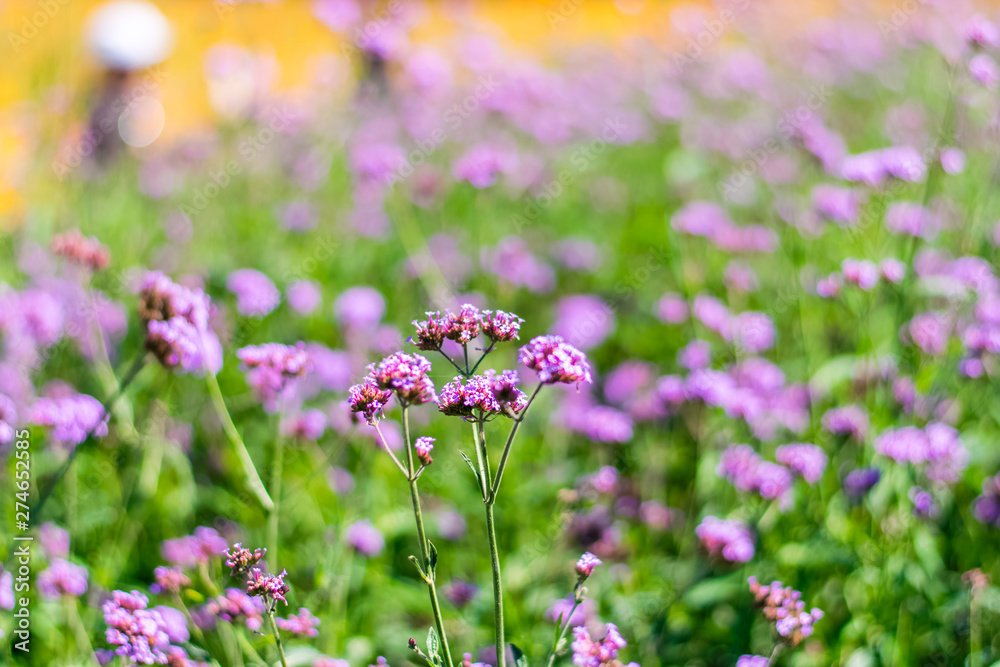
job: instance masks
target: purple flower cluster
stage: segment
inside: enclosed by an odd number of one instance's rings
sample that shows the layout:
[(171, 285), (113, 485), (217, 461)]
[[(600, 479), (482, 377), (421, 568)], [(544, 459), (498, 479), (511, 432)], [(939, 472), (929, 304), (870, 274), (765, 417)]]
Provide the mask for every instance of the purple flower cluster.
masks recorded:
[(380, 389), (378, 384), (372, 377), (366, 377), (362, 383), (354, 385), (350, 388), (348, 401), (351, 411), (363, 415), (367, 424), (375, 424), (382, 415), (382, 411), (385, 405), (391, 398), (393, 393), (386, 389)]
[(886, 180), (893, 178), (908, 182), (922, 182), (926, 176), (927, 166), (919, 151), (909, 146), (892, 146), (845, 157), (841, 164), (841, 174), (844, 179), (854, 182), (861, 182), (873, 187), (881, 186)]
[(768, 585), (760, 585), (755, 576), (748, 579), (750, 591), (755, 596), (755, 603), (769, 621), (775, 622), (776, 630), (783, 641), (792, 646), (796, 646), (813, 633), (813, 625), (823, 617), (824, 613), (819, 608), (813, 608), (809, 612), (805, 612), (805, 603), (801, 599), (801, 593), (776, 581)]
[(434, 448), (435, 439), (430, 437), (418, 437), (414, 443), (414, 449), (421, 463), (421, 465), (426, 466), (431, 464), (433, 460), (431, 456), (431, 453)]
[(377, 556), (381, 553), (385, 546), (385, 540), (381, 532), (373, 525), (369, 519), (362, 519), (348, 526), (344, 534), (345, 541), (359, 553), (369, 558)]
[(900, 463), (907, 463), (917, 465), (926, 465), (926, 474), (929, 479), (936, 482), (951, 483), (957, 482), (968, 461), (968, 453), (957, 431), (948, 425), (938, 422), (932, 422), (922, 429), (914, 426), (910, 426), (886, 430), (875, 439), (874, 446), (876, 452), (889, 457)]
[(710, 556), (722, 558), (729, 562), (742, 563), (750, 561), (755, 556), (755, 539), (753, 533), (745, 522), (737, 519), (720, 519), (714, 516), (708, 516), (695, 528), (695, 533)]
[(279, 629), (290, 632), (295, 635), (306, 637), (316, 637), (319, 633), (317, 628), (320, 623), (320, 619), (312, 615), (309, 609), (300, 607), (298, 615), (290, 615), (286, 618), (275, 618), (275, 623)]
[(107, 643), (117, 646), (113, 653), (130, 661), (141, 664), (168, 664), (171, 658), (186, 658), (186, 653), (178, 647), (171, 645), (171, 639), (168, 630), (173, 630), (157, 609), (147, 609), (149, 599), (139, 591), (126, 592), (117, 590), (112, 593), (111, 599), (104, 602), (102, 609), (105, 622), (108, 626), (106, 636)]
[(566, 342), (559, 336), (537, 336), (519, 350), (519, 361), (537, 373), (540, 381), (547, 384), (561, 383), (576, 384), (592, 382), (591, 367), (584, 353)]
[(192, 535), (163, 541), (161, 545), (161, 554), (168, 563), (185, 568), (194, 567), (199, 564), (208, 563), (214, 558), (218, 558), (225, 553), (228, 547), (228, 543), (215, 529), (202, 526), (195, 529)]
[(847, 495), (856, 499), (860, 498), (878, 483), (881, 477), (881, 471), (877, 468), (861, 468), (853, 470), (846, 475), (844, 481), (844, 490)]
[(62, 596), (81, 597), (86, 593), (88, 586), (88, 578), (89, 574), (86, 568), (72, 563), (64, 559), (60, 558), (55, 560), (44, 570), (37, 575), (37, 586), (43, 598), (51, 600), (57, 599)]
[(583, 580), (588, 578), (592, 575), (594, 568), (602, 563), (602, 561), (589, 552), (585, 552), (578, 560), (575, 567), (579, 579)]
[[(784, 373), (775, 365), (765, 359), (751, 357), (729, 367), (726, 371), (705, 368), (691, 372), (683, 381), (683, 400), (700, 400), (712, 406), (721, 407), (728, 416), (743, 419), (751, 428), (755, 436), (763, 440), (772, 440), (780, 427), (796, 433), (803, 431), (808, 426), (810, 397), (808, 389), (800, 384), (786, 385)], [(676, 405), (680, 397), (672, 389), (675, 383), (660, 386), (661, 396), (671, 405)]]
[(98, 400), (86, 394), (74, 394), (70, 393), (48, 398), (44, 397), (36, 400), (31, 409), (30, 419), (32, 423), (52, 428), (51, 437), (66, 446), (73, 447), (82, 443), (91, 435), (98, 438), (105, 437), (108, 433), (105, 410)]
[(241, 315), (253, 317), (262, 317), (268, 314), (278, 306), (281, 300), (280, 292), (271, 280), (265, 274), (253, 269), (244, 268), (232, 272), (227, 279), (226, 288), (237, 297), (237, 310)]
[(209, 600), (203, 610), (208, 614), (207, 618), (203, 618), (199, 624), (204, 630), (213, 626), (215, 617), (230, 623), (243, 623), (250, 631), (259, 631), (263, 624), (263, 616), (266, 610), (265, 604), (261, 598), (249, 595), (240, 589), (236, 588), (228, 588), (223, 594)]
[(740, 491), (759, 493), (764, 499), (781, 499), (784, 505), (787, 501), (787, 495), (791, 488), (793, 481), (792, 473), (786, 468), (778, 464), (766, 461), (757, 454), (750, 445), (741, 444), (731, 446), (724, 451), (716, 470), (717, 474), (731, 483)]
[(264, 557), (266, 549), (262, 548), (258, 548), (253, 551), (243, 547), (241, 543), (235, 543), (231, 548), (226, 550), (223, 554), (226, 556), (225, 565), (231, 569), (231, 576), (241, 575), (246, 573)]
[(181, 568), (174, 566), (158, 566), (154, 571), (154, 578), (155, 582), (150, 588), (153, 593), (159, 593), (163, 592), (178, 593), (182, 588), (190, 585), (191, 581), (183, 572)]
[[(593, 640), (588, 629), (583, 626), (573, 628), (573, 640), (571, 647), (573, 653), (572, 662), (577, 667), (613, 667), (622, 664), (618, 659), (618, 652), (628, 645), (619, 632), (616, 625), (610, 623), (606, 624), (606, 636), (598, 642)], [(628, 667), (638, 667), (638, 663), (629, 663)]]
[(54, 254), (64, 258), (73, 263), (87, 268), (93, 271), (99, 271), (107, 268), (110, 262), (110, 254), (107, 248), (100, 243), (96, 237), (84, 237), (78, 229), (74, 229), (67, 232), (53, 236), (50, 244), (50, 248)]
[(810, 484), (815, 484), (822, 476), (826, 468), (828, 458), (825, 452), (819, 447), (812, 444), (798, 443), (779, 446), (776, 450), (775, 458), (777, 462), (786, 466), (796, 473), (800, 475)]
[(519, 379), (515, 371), (507, 370), (498, 375), (492, 370), (488, 370), (482, 375), (475, 375), (465, 378), (457, 376), (443, 387), (437, 400), (440, 411), (445, 415), (467, 417), (494, 417), (498, 415), (510, 416), (506, 410), (511, 410), (515, 415), (523, 409), (527, 402), (527, 397), (517, 386)]
[(173, 282), (170, 278), (159, 272), (149, 272), (140, 284), (140, 314), (146, 329), (146, 347), (166, 368), (195, 373), (216, 373), (222, 366), (221, 344), (209, 325), (209, 319), (213, 311), (209, 298), (200, 290), (188, 288)]
[(973, 515), (981, 523), (994, 526), (1000, 529), (1000, 474), (984, 479), (982, 486), (982, 494), (975, 499), (972, 506)]
[(294, 379), (302, 377), (309, 367), (310, 360), (304, 343), (300, 342), (294, 346), (290, 346), (274, 343), (244, 347), (236, 352), (247, 374), (248, 384), (253, 388), (256, 395), (268, 411), (273, 412), (277, 409), (278, 400)]
[(283, 581), (288, 572), (283, 570), (281, 574), (264, 574), (261, 569), (255, 567), (250, 572), (246, 584), (246, 595), (269, 599), (269, 605), (275, 604), (279, 601), (287, 605), (285, 594), (289, 592), (291, 588)]
[(431, 362), (421, 355), (396, 352), (376, 364), (369, 366), (369, 376), (380, 389), (392, 391), (403, 404), (419, 405), (436, 400), (434, 382), (427, 376), (431, 369)]
[(822, 419), (823, 428), (834, 435), (848, 435), (861, 442), (867, 438), (870, 426), (867, 413), (863, 407), (858, 405), (848, 405), (839, 408), (835, 408), (826, 412)]
[(712, 202), (696, 201), (687, 204), (673, 216), (671, 223), (673, 228), (680, 232), (707, 238), (721, 250), (728, 252), (749, 252), (772, 253), (778, 247), (778, 239), (774, 231), (762, 225), (755, 224), (742, 226), (732, 221), (721, 206)]
[(745, 654), (739, 657), (736, 664), (736, 667), (768, 667), (770, 661), (768, 657), (762, 656)]

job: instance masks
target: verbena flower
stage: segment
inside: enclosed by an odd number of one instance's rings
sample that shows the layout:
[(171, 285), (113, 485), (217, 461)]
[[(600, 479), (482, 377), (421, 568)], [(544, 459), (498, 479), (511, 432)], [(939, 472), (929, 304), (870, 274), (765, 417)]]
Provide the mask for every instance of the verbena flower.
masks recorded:
[(36, 583), (43, 598), (50, 600), (57, 599), (64, 595), (75, 597), (81, 597), (87, 592), (89, 571), (84, 567), (60, 558), (55, 560), (44, 570), (38, 574)]
[(52, 428), (51, 437), (66, 446), (74, 447), (82, 443), (90, 436), (101, 438), (109, 434), (106, 421), (107, 415), (100, 401), (86, 394), (68, 394), (49, 398), (38, 398), (32, 406), (29, 419), (33, 423)]
[(70, 537), (69, 532), (52, 522), (44, 522), (39, 529), (38, 540), (47, 558), (51, 559), (60, 558), (65, 558), (69, 555), (70, 541)]
[[(606, 635), (601, 641), (594, 641), (586, 627), (580, 626), (573, 628), (573, 640), (571, 647), (573, 653), (572, 662), (577, 667), (617, 667), (622, 664), (618, 659), (618, 652), (628, 645), (619, 632), (616, 625), (609, 622), (606, 626)], [(638, 667), (637, 663), (629, 663), (629, 667)]]
[(345, 541), (357, 551), (368, 558), (379, 556), (385, 546), (385, 540), (381, 532), (367, 519), (362, 519), (352, 524), (345, 530), (344, 537)]
[(370, 366), (370, 376), (377, 384), (379, 388), (393, 391), (402, 403), (417, 405), (435, 401), (435, 388), (433, 382), (427, 375), (431, 370), (431, 362), (421, 355), (397, 352)]
[(812, 444), (801, 443), (779, 446), (776, 450), (776, 460), (804, 478), (810, 484), (815, 484), (822, 476), (826, 468), (828, 458), (825, 452), (819, 447)]
[(255, 317), (264, 317), (277, 307), (281, 300), (280, 292), (271, 280), (263, 273), (254, 269), (244, 268), (232, 272), (227, 279), (226, 284), (227, 289), (236, 296), (237, 301), (236, 308), (241, 315)]
[(748, 577), (750, 591), (754, 596), (756, 605), (768, 620), (774, 622), (778, 634), (785, 643), (795, 646), (813, 633), (813, 625), (823, 617), (823, 611), (817, 608), (805, 612), (805, 604), (801, 599), (801, 593), (776, 581), (768, 585), (760, 585), (755, 577)]
[(349, 391), (349, 405), (352, 412), (363, 415), (367, 424), (375, 424), (383, 414), (382, 412), (385, 405), (391, 398), (393, 394), (388, 390), (380, 389), (374, 378), (368, 377), (362, 383), (352, 386)]
[(931, 422), (923, 429), (912, 426), (886, 430), (874, 440), (875, 452), (889, 457), (901, 463), (925, 465), (928, 478), (934, 481), (952, 483), (958, 480), (968, 461), (968, 453), (957, 431), (948, 425), (938, 422)]
[(1000, 474), (984, 479), (982, 486), (982, 494), (973, 501), (972, 508), (973, 514), (980, 523), (1000, 528)]
[(209, 619), (205, 619), (199, 625), (204, 629), (209, 629), (214, 621), (210, 619), (218, 618), (231, 623), (243, 623), (250, 631), (257, 631), (263, 626), (263, 616), (266, 610), (264, 602), (260, 597), (252, 596), (237, 588), (228, 588), (223, 594), (209, 600), (204, 607), (205, 612), (209, 615)]
[(163, 592), (178, 593), (182, 588), (190, 585), (191, 581), (183, 572), (180, 567), (158, 566), (154, 571), (154, 576), (155, 582), (150, 588), (153, 593), (159, 593)]
[(878, 483), (881, 477), (881, 471), (877, 468), (862, 468), (854, 470), (847, 474), (844, 480), (844, 489), (846, 494), (854, 498), (860, 498)]
[(447, 311), (445, 315), (447, 326), (445, 337), (458, 343), (463, 344), (470, 342), (479, 335), (482, 328), (481, 313), (477, 308), (470, 304), (463, 304), (458, 311)]
[(266, 552), (266, 548), (258, 548), (253, 551), (243, 547), (241, 543), (235, 543), (231, 548), (226, 550), (223, 554), (226, 556), (225, 565), (231, 569), (231, 576), (241, 575), (246, 573), (263, 558)]
[(138, 591), (126, 592), (117, 590), (112, 592), (112, 598), (104, 603), (102, 607), (105, 622), (108, 626), (106, 633), (107, 642), (117, 647), (113, 653), (130, 661), (141, 664), (166, 664), (172, 649), (163, 618), (156, 610), (147, 609), (149, 599)]
[(57, 255), (69, 261), (94, 271), (106, 269), (110, 262), (110, 254), (107, 248), (100, 243), (96, 237), (84, 237), (78, 229), (74, 229), (67, 232), (53, 236), (50, 245), (51, 250)]
[(320, 624), (320, 619), (315, 616), (306, 608), (300, 608), (298, 615), (291, 615), (286, 618), (275, 618), (275, 623), (279, 629), (287, 631), (293, 634), (305, 637), (316, 637), (319, 633), (317, 628)]
[(407, 341), (413, 344), (419, 349), (425, 351), (435, 351), (440, 350), (448, 332), (450, 325), (447, 317), (443, 317), (439, 311), (425, 313), (427, 319), (423, 321), (413, 320), (412, 324), (416, 330), (414, 335)]
[(770, 661), (768, 657), (762, 656), (745, 654), (739, 657), (736, 664), (736, 667), (768, 667)]
[(559, 336), (543, 335), (533, 339), (519, 350), (519, 361), (537, 373), (540, 381), (547, 384), (561, 383), (576, 384), (592, 382), (591, 367), (584, 353), (566, 342)]
[(277, 410), (279, 398), (294, 380), (303, 376), (309, 367), (310, 360), (304, 343), (300, 342), (293, 346), (273, 343), (243, 347), (235, 354), (240, 359), (247, 374), (247, 381), (254, 390), (255, 394), (269, 412)]
[(578, 560), (575, 568), (579, 579), (583, 580), (588, 578), (592, 575), (594, 568), (602, 563), (602, 561), (589, 552), (585, 552)]
[(246, 593), (250, 596), (256, 596), (270, 600), (274, 603), (278, 601), (287, 604), (285, 594), (289, 592), (291, 588), (283, 581), (288, 572), (283, 570), (279, 575), (265, 574), (257, 567), (251, 569), (246, 585)]
[(207, 564), (214, 558), (220, 558), (228, 548), (228, 542), (213, 528), (201, 526), (195, 529), (192, 535), (166, 540), (161, 544), (160, 553), (168, 563), (185, 568), (194, 567), (199, 564)]
[(755, 555), (754, 535), (746, 523), (737, 519), (722, 519), (712, 516), (707, 516), (695, 530), (695, 533), (708, 553), (714, 557), (720, 557), (730, 562), (741, 563), (750, 561)]
[(216, 374), (222, 365), (222, 354), (220, 342), (208, 323), (213, 309), (209, 299), (202, 291), (181, 286), (160, 272), (149, 272), (140, 285), (140, 314), (146, 329), (146, 349), (153, 353), (166, 368), (195, 373), (211, 372)]
[(519, 340), (520, 325), (525, 321), (516, 315), (502, 311), (494, 311), (486, 310), (482, 311), (481, 324), (483, 334), (493, 342), (507, 342)]
[(435, 439), (430, 437), (418, 437), (414, 443), (414, 448), (422, 465), (426, 466), (431, 464), (433, 460), (431, 456), (431, 452), (434, 448)]

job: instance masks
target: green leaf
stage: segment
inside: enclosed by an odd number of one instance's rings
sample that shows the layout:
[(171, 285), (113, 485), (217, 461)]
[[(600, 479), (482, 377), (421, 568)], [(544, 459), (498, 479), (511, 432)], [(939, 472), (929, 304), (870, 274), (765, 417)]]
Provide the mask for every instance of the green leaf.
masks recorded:
[(528, 663), (527, 659), (521, 649), (511, 642), (509, 645), (512, 651), (515, 663), (515, 667), (528, 667)]
[(555, 635), (553, 639), (553, 646), (555, 650), (559, 647), (557, 645), (560, 637), (563, 623), (563, 619), (565, 615), (565, 612), (561, 612), (557, 620), (555, 630)]
[(407, 558), (414, 564), (421, 576), (426, 582), (427, 576), (420, 564), (419, 560), (415, 555), (411, 555)]
[(427, 651), (429, 656), (436, 661), (436, 659), (439, 654), (439, 639), (435, 628), (431, 627), (429, 630), (427, 640)]
[(432, 541), (428, 540), (429, 554), (428, 575), (433, 578), (438, 560), (438, 552)]
[(480, 481), (479, 474), (475, 466), (471, 460), (463, 451), (459, 450), (459, 452), (462, 457), (469, 466), (473, 473), (478, 483)]

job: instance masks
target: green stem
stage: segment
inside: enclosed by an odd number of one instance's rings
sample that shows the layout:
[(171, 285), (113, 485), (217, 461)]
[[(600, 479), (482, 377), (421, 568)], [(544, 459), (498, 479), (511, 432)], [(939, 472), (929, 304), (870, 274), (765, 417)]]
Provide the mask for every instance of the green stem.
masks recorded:
[(771, 655), (768, 660), (767, 667), (772, 667), (779, 656), (783, 647), (783, 645), (779, 643), (775, 647)]
[[(67, 459), (57, 473), (55, 477), (48, 487), (42, 494), (37, 504), (31, 512), (36, 522), (40, 520), (42, 511), (47, 501), (59, 483), (66, 475), (80, 450), (91, 440), (92, 430), (85, 440), (72, 449)], [(119, 383), (116, 390), (102, 405), (104, 414), (108, 415), (124, 392), (145, 366), (146, 354), (144, 350), (133, 363), (129, 370)]]
[(493, 507), (493, 503), (486, 503), (486, 520), (490, 551), (494, 598), (494, 618), (497, 658), (497, 667), (505, 667), (506, 662), (503, 611), (501, 572), (495, 531)]
[[(486, 495), (484, 501), (486, 512), (486, 523), (490, 552), (494, 599), (494, 619), (497, 660), (497, 667), (505, 667), (506, 663), (503, 612), (503, 599), (500, 561), (495, 529), (494, 509), (496, 494), (489, 490)], [(483, 473), (483, 483), (486, 488), (491, 489), (493, 484), (486, 445), (484, 425), (480, 414), (480, 422), (472, 422), (477, 439), (476, 446), (480, 456), (480, 461), (485, 461), (485, 469)], [(509, 444), (513, 438), (508, 437), (508, 445), (505, 449), (505, 454), (509, 454)], [(497, 481), (502, 470), (498, 469)]]
[(445, 667), (454, 667), (450, 650), (443, 622), (443, 617), (436, 589), (435, 579), (436, 577), (435, 568), (431, 567), (429, 549), (423, 520), (413, 453), (408, 416), (408, 406), (403, 405), (402, 412), (404, 438), (407, 456), (407, 473), (421, 556), (421, 568), (424, 574), (424, 580), (427, 585), (435, 625), (440, 641)]
[(241, 437), (227, 409), (215, 374), (207, 373), (206, 380), (213, 406), (227, 436), (235, 449), (244, 469), (250, 489), (254, 492), (265, 510), (271, 512), (274, 508), (274, 503), (268, 494)]
[(567, 616), (555, 641), (552, 646), (548, 659), (546, 663), (546, 667), (553, 667), (556, 658), (559, 645), (563, 640), (569, 627), (572, 618), (576, 610), (582, 602), (582, 598), (576, 599), (572, 608)]
[(87, 632), (78, 611), (76, 598), (64, 596), (67, 616), (69, 622), (73, 629), (78, 649), (86, 652), (90, 659), (89, 662), (96, 665), (97, 663), (94, 657), (94, 650)]
[(267, 614), (271, 629), (275, 639), (277, 649), (282, 666), (287, 667), (287, 663), (281, 639), (277, 627), (275, 623), (273, 609), (270, 609)]

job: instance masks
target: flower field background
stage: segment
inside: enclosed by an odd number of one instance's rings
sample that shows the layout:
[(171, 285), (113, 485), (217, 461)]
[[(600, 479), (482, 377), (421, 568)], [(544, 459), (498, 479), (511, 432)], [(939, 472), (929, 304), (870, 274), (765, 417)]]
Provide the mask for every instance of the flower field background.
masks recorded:
[(1000, 279), (997, 275), (1000, 9), (958, 1), (831, 5), (721, 0), (715, 3), (357, 4), (349, 0), (176, 3), (157, 13), (89, 20), (97, 4), (52, 1), (3, 6), (11, 66), (0, 71), (0, 229), (0, 441), (3, 517), (0, 546), (0, 664), (104, 664), (515, 667), (992, 665), (999, 664), (1000, 403)]

